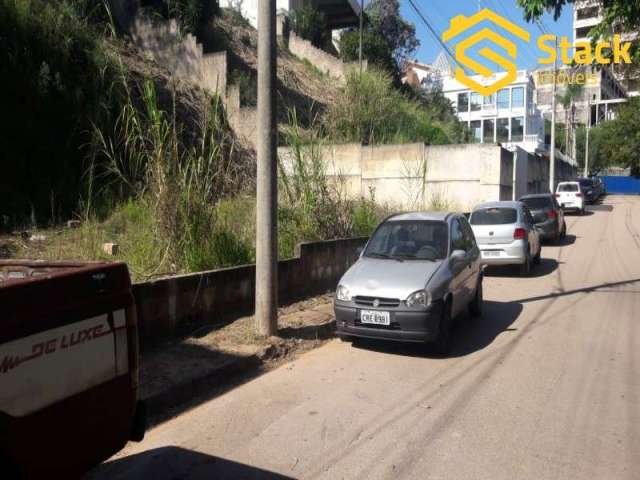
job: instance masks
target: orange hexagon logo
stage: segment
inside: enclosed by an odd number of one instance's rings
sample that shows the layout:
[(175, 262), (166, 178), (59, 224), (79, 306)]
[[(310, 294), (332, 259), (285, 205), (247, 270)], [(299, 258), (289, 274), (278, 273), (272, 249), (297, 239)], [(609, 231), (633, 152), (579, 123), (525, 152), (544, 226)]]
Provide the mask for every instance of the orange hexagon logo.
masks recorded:
[[(466, 52), (470, 47), (484, 40), (489, 40), (506, 51), (509, 57), (515, 60), (517, 53), (517, 44), (488, 28), (484, 28), (456, 44), (455, 58), (459, 65), (463, 65), (476, 73), (488, 78), (494, 73), (487, 67), (468, 56)], [(530, 41), (530, 33), (488, 9), (484, 9), (469, 17), (461, 15), (455, 17), (451, 20), (449, 29), (443, 33), (442, 39), (446, 42), (454, 38), (483, 21), (488, 20), (517, 37), (526, 42)], [(455, 76), (456, 80), (484, 96), (490, 95), (513, 82), (517, 75), (517, 66), (509, 59), (489, 48), (485, 47), (477, 51), (480, 55), (502, 67), (506, 71), (507, 75), (489, 85), (483, 85), (469, 77), (461, 66), (456, 67)]]

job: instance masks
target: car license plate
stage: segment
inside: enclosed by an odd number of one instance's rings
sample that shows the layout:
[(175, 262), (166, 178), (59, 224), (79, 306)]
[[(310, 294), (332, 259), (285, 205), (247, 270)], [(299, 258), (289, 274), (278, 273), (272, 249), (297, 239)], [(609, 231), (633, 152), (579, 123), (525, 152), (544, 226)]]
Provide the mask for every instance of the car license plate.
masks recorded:
[(384, 311), (377, 311), (361, 310), (361, 323), (366, 324), (383, 325), (390, 326), (390, 312)]
[(483, 251), (482, 254), (485, 257), (496, 257), (500, 256), (500, 252), (498, 251)]

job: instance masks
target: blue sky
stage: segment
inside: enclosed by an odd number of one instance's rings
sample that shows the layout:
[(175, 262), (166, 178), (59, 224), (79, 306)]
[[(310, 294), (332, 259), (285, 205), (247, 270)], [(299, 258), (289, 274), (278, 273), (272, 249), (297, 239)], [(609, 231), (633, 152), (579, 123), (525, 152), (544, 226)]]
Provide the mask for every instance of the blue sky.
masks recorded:
[[(479, 4), (481, 8), (488, 8), (529, 31), (531, 35), (529, 46), (518, 40), (518, 54), (517, 63), (519, 69), (538, 67), (537, 58), (539, 54), (536, 44), (538, 37), (542, 34), (536, 25), (527, 23), (524, 19), (522, 10), (518, 7), (515, 0), (461, 0), (413, 0), (439, 34), (448, 29), (450, 19), (461, 14), (467, 16), (477, 12)], [(428, 29), (415, 12), (407, 0), (400, 0), (401, 12), (404, 17), (415, 24), (421, 44), (415, 55), (419, 62), (431, 63), (442, 49), (441, 45), (433, 38)], [(542, 18), (543, 29), (559, 36), (567, 36), (572, 43), (572, 29), (573, 7), (570, 3), (563, 9), (562, 16), (555, 22), (552, 15), (547, 14)], [(455, 43), (450, 43), (449, 46), (452, 51)], [(479, 43), (478, 48), (484, 46)]]

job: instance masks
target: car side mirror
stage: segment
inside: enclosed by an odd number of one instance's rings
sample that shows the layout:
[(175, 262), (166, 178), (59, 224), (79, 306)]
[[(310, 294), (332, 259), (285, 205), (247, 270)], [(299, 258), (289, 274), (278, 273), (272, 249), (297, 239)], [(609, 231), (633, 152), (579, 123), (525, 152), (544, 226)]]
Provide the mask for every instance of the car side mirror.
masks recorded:
[(466, 253), (464, 250), (456, 249), (458, 250), (454, 250), (451, 254), (451, 259), (455, 261), (459, 261), (465, 258), (466, 257)]

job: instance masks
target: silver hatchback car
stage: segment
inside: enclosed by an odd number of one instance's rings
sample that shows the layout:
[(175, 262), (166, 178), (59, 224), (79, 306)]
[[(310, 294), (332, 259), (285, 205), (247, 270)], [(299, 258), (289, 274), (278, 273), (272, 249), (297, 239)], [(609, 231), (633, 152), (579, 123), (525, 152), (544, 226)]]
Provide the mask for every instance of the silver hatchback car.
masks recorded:
[(518, 265), (522, 276), (529, 275), (533, 263), (540, 263), (541, 249), (540, 232), (529, 209), (520, 201), (500, 201), (480, 204), (472, 211), (470, 218), (470, 223), (481, 252), (483, 265)]
[(481, 315), (483, 302), (480, 254), (471, 229), (464, 216), (450, 213), (407, 213), (389, 217), (378, 226), (357, 261), (342, 277), (337, 288), (334, 306), (338, 335), (344, 338), (362, 337), (415, 342), (434, 342), (438, 351), (445, 354), (449, 350), (453, 320), (458, 314), (468, 309), (473, 316)]

